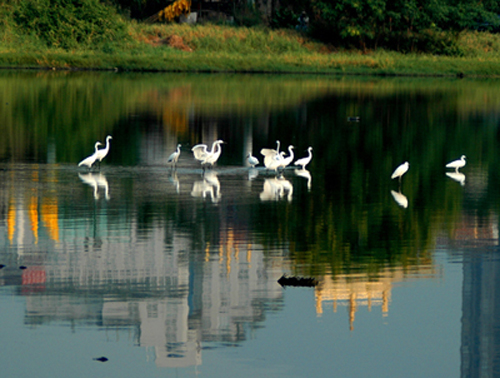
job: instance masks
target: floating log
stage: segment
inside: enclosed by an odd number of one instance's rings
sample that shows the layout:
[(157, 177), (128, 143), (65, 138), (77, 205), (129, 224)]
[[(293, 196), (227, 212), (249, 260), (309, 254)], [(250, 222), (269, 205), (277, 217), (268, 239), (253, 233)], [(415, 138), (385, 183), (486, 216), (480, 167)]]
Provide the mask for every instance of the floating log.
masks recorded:
[(317, 280), (313, 278), (297, 277), (292, 276), (290, 277), (283, 275), (277, 282), (282, 286), (309, 287), (313, 287), (317, 286), (318, 282)]

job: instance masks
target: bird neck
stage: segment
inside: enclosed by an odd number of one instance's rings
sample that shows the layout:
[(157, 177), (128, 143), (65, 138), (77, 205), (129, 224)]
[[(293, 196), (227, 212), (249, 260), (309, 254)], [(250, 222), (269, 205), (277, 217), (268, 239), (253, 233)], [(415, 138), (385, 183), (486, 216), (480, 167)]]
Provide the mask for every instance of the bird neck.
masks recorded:
[(108, 151), (110, 146), (110, 141), (109, 143), (110, 139), (108, 137), (106, 140), (106, 145), (104, 149), (106, 151)]
[(217, 141), (212, 144), (211, 153), (214, 153), (215, 151), (215, 150), (219, 144), (217, 142)]

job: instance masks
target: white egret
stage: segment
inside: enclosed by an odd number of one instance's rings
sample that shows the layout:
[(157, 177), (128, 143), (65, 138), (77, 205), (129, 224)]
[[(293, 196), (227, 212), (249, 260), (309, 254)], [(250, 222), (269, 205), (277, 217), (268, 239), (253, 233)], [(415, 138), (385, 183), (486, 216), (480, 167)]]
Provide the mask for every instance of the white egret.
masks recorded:
[(208, 148), (206, 144), (200, 144), (196, 145), (191, 149), (196, 160), (200, 161), (204, 168), (206, 164), (210, 164), (212, 167), (216, 163), (219, 158), (221, 153), (221, 149), (220, 145), (225, 142), (221, 140), (215, 140), (212, 145), (211, 151), (208, 151)]
[(292, 145), (288, 146), (289, 156), (282, 158), (278, 166), (278, 168), (282, 168), (283, 169), (287, 167), (292, 162), (294, 158), (294, 154), (293, 152), (294, 146)]
[(312, 152), (313, 148), (312, 147), (308, 147), (307, 152), (308, 150), (308, 156), (300, 159), (296, 160), (294, 164), (296, 166), (301, 166), (303, 170), (309, 164), (312, 158)]
[(280, 141), (278, 140), (276, 141), (277, 145), (277, 150), (266, 148), (261, 149), (260, 153), (264, 156), (264, 164), (267, 169), (275, 169), (269, 167), (272, 166), (274, 167), (275, 163), (276, 165), (276, 160), (281, 160), (282, 156), (279, 151), (280, 145)]
[(78, 166), (87, 166), (89, 169), (90, 170), (95, 163), (97, 158), (98, 150), (98, 146), (101, 145), (102, 145), (102, 143), (98, 141), (95, 145), (95, 150), (94, 154), (91, 155), (86, 158), (80, 162), (79, 162)]
[(408, 170), (409, 168), (409, 162), (406, 161), (406, 162), (397, 167), (391, 176), (391, 179), (398, 178), (400, 182), (402, 177)]
[(112, 138), (112, 136), (108, 135), (106, 138), (106, 144), (105, 148), (101, 149), (96, 152), (97, 156), (96, 159), (98, 162), (100, 168), (100, 163), (107, 155), (109, 151), (110, 145), (110, 141)]
[(460, 159), (453, 161), (447, 164), (446, 165), (447, 168), (455, 168), (455, 171), (458, 172), (458, 170), (466, 165), (466, 156), (464, 155), (462, 155)]
[(256, 168), (254, 167), (259, 164), (259, 160), (250, 153), (247, 156), (247, 160), (249, 164), (250, 164), (252, 168)]
[[(276, 173), (284, 158), (285, 152), (282, 151), (275, 157), (269, 160), (267, 165), (266, 166), (267, 169), (270, 170), (274, 170)], [(265, 160), (264, 160), (265, 162), (267, 161)]]
[(176, 166), (177, 163), (181, 152), (180, 147), (181, 149), (181, 144), (178, 144), (177, 147), (176, 151), (174, 152), (168, 157), (167, 162), (172, 164), (172, 167)]

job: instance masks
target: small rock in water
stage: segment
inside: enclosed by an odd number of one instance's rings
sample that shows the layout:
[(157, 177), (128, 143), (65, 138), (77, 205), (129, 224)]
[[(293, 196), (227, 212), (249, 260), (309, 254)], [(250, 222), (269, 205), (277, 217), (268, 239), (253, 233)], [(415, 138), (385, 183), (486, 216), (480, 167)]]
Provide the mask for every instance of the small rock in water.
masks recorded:
[(6, 266), (4, 264), (0, 264), (0, 269), (4, 268)]
[(102, 362), (104, 362), (108, 361), (108, 358), (103, 356), (102, 357), (94, 358), (94, 360)]

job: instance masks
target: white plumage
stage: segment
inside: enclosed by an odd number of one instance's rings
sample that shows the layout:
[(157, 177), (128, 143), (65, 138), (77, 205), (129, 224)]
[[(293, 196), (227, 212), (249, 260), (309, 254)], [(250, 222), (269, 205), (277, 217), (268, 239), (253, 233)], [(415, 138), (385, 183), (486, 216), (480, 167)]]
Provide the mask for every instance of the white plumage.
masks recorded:
[(305, 157), (300, 159), (296, 160), (294, 164), (296, 166), (301, 166), (303, 170), (309, 164), (312, 158), (312, 152), (313, 148), (312, 147), (308, 147), (307, 152), (308, 150), (308, 156)]
[(176, 151), (174, 152), (168, 157), (167, 162), (172, 164), (172, 166), (175, 166), (177, 163), (181, 152), (180, 147), (181, 149), (181, 144), (178, 144), (177, 147)]
[(397, 167), (391, 176), (391, 179), (398, 178), (401, 180), (401, 177), (408, 171), (409, 167), (409, 162), (406, 161), (406, 162)]
[(283, 157), (279, 151), (280, 145), (280, 140), (276, 141), (277, 145), (277, 150), (266, 148), (261, 149), (260, 153), (264, 156), (264, 166), (268, 169), (277, 169), (277, 161), (278, 161), (283, 158)]
[(250, 153), (247, 155), (247, 159), (248, 163), (253, 167), (251, 168), (255, 168), (255, 166), (259, 164), (259, 160)]
[(99, 151), (98, 148), (99, 145), (102, 145), (102, 143), (98, 141), (98, 142), (95, 143), (95, 150), (94, 154), (91, 155), (86, 158), (80, 162), (79, 162), (78, 166), (87, 166), (90, 170), (95, 163), (97, 159), (98, 151)]
[(208, 151), (208, 148), (206, 144), (201, 144), (195, 145), (192, 149), (193, 154), (196, 160), (200, 161), (203, 167), (207, 164), (209, 164), (212, 166), (216, 163), (219, 158), (221, 153), (221, 149), (220, 145), (225, 142), (221, 140), (215, 140), (212, 145), (211, 151)]
[(282, 158), (278, 166), (278, 168), (284, 169), (285, 168), (292, 162), (294, 158), (294, 154), (293, 152), (294, 146), (292, 145), (288, 146), (289, 156)]
[(100, 166), (100, 163), (107, 155), (109, 151), (110, 145), (110, 141), (112, 138), (112, 136), (108, 135), (106, 138), (106, 144), (105, 148), (101, 149), (96, 151), (97, 156), (96, 157), (96, 162), (97, 160)]
[(456, 171), (458, 171), (458, 169), (464, 167), (466, 164), (466, 156), (464, 155), (462, 155), (460, 159), (453, 161), (447, 164), (446, 165), (447, 168), (455, 168)]

